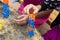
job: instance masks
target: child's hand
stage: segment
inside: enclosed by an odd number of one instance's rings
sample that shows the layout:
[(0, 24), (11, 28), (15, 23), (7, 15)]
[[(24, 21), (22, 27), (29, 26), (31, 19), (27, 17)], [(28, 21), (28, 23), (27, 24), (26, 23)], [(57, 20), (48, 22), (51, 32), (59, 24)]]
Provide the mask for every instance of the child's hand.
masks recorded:
[(27, 24), (27, 20), (28, 16), (26, 15), (22, 15), (20, 16), (19, 16), (15, 19), (14, 20), (17, 24), (24, 25), (22, 24)]
[(32, 13), (37, 13), (41, 8), (41, 6), (40, 5), (36, 6), (32, 4), (27, 5), (24, 9), (24, 12), (27, 13), (29, 13), (29, 9), (32, 8), (34, 9), (34, 12)]

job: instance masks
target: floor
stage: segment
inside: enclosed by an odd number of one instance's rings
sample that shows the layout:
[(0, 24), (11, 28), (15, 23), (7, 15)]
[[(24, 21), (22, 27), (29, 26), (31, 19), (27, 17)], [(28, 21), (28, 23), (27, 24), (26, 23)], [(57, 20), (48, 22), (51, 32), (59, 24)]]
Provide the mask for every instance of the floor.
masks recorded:
[[(17, 24), (12, 20), (15, 18), (16, 18), (16, 16), (20, 15), (14, 10), (12, 13), (10, 10), (10, 14), (8, 18), (4, 18), (1, 10), (0, 11), (0, 20), (4, 20), (4, 23), (3, 28), (4, 29), (0, 30), (0, 40), (43, 40), (43, 39), (40, 34), (36, 29), (34, 30), (35, 34), (35, 36), (31, 38), (29, 37), (26, 31), (27, 31), (27, 25), (21, 26)], [(36, 38), (36, 36), (37, 36), (37, 37)]]

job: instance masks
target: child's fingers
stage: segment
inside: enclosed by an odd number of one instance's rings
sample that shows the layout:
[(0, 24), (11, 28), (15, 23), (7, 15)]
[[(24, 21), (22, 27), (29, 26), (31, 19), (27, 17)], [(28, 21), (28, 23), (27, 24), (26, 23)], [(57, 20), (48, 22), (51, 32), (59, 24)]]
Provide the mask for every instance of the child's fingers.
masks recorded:
[[(21, 18), (13, 19), (16, 21), (20, 21), (27, 20), (28, 16), (27, 15), (23, 15), (21, 16), (19, 17)], [(23, 16), (24, 16), (24, 17), (23, 18)]]
[(36, 6), (32, 4), (31, 3), (27, 9), (27, 13), (29, 13), (29, 9), (32, 8), (34, 9), (34, 13), (37, 13), (39, 10), (40, 9)]
[(37, 13), (38, 11), (38, 9), (35, 9), (33, 13)]
[(19, 18), (24, 17), (26, 15), (21, 15), (16, 18)]
[(40, 10), (35, 6), (33, 6), (34, 10), (34, 13), (36, 13)]
[(19, 21), (21, 20), (14, 19), (14, 21)]
[(17, 22), (19, 21), (14, 22), (21, 25), (22, 24), (27, 24), (27, 20), (25, 20), (23, 21), (19, 22), (21, 21)]
[(24, 9), (25, 14), (26, 13), (29, 13), (29, 9), (33, 7), (35, 5), (32, 4), (27, 5)]
[(35, 8), (34, 14), (35, 13), (37, 13), (40, 9), (41, 11), (41, 5), (37, 5)]
[(23, 12), (24, 10), (24, 13), (27, 13), (27, 8), (30, 6), (28, 5), (24, 8)]
[(27, 13), (29, 13), (29, 9), (32, 8), (32, 5), (28, 5), (30, 6), (27, 8)]
[(31, 3), (27, 9), (27, 13), (29, 13), (29, 9), (32, 8), (34, 9), (34, 5), (32, 4)]

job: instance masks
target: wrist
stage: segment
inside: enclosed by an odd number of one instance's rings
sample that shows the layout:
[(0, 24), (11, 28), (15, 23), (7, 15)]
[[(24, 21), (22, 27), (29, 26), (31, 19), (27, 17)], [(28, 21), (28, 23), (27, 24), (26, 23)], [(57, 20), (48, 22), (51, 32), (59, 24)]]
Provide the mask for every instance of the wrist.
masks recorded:
[(41, 9), (41, 5), (37, 5), (37, 7), (40, 11)]

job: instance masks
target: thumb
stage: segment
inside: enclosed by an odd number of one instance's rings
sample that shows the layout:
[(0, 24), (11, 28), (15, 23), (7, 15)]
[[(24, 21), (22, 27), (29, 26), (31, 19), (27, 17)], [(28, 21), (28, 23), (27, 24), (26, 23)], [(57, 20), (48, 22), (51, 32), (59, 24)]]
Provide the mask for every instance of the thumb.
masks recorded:
[(35, 6), (33, 7), (34, 9), (34, 13), (36, 13), (40, 10)]
[(36, 13), (40, 10), (37, 9), (33, 12)]
[(32, 8), (34, 9), (36, 7), (32, 4), (30, 4), (27, 9), (27, 13), (29, 13), (29, 9)]
[(24, 8), (23, 12), (24, 10), (24, 13), (27, 13), (27, 8), (30, 6), (28, 5)]
[(27, 14), (29, 14), (29, 9), (33, 7), (30, 5), (29, 6), (27, 9)]

